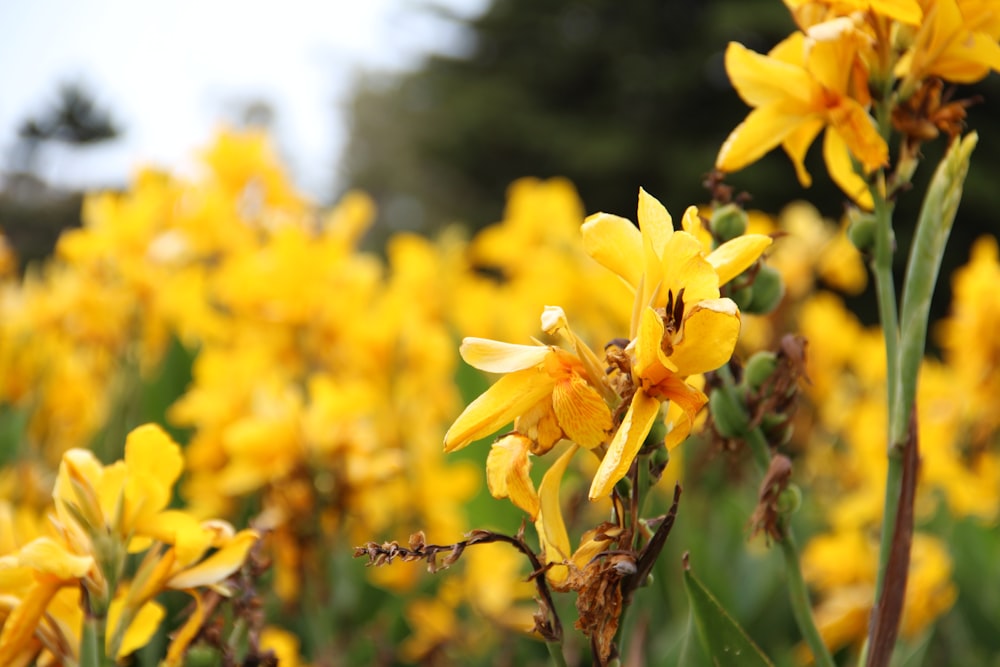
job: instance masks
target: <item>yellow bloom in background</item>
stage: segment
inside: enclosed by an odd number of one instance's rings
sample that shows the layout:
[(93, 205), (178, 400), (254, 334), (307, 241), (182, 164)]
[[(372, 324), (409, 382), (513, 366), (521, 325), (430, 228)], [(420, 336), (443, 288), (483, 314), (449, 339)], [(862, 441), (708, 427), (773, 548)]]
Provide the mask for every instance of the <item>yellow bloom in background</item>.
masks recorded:
[(818, 40), (807, 38), (803, 33), (795, 32), (765, 55), (758, 54), (734, 42), (728, 46), (725, 57), (726, 70), (740, 97), (754, 109), (723, 143), (716, 160), (716, 168), (728, 172), (736, 171), (754, 162), (780, 144), (792, 160), (801, 185), (808, 187), (812, 180), (804, 166), (805, 154), (819, 132), (825, 129), (823, 151), (829, 173), (842, 190), (861, 206), (871, 208), (871, 199), (864, 180), (854, 172), (850, 157), (858, 161), (866, 174), (888, 164), (888, 149), (867, 111), (867, 89), (853, 85), (852, 70), (857, 48), (855, 40), (849, 36)]
[(896, 69), (896, 76), (903, 80), (902, 89), (911, 93), (923, 79), (934, 76), (956, 83), (974, 83), (982, 79), (991, 71), (1000, 71), (1000, 4), (993, 0), (922, 0), (924, 17), (909, 49), (900, 60)]

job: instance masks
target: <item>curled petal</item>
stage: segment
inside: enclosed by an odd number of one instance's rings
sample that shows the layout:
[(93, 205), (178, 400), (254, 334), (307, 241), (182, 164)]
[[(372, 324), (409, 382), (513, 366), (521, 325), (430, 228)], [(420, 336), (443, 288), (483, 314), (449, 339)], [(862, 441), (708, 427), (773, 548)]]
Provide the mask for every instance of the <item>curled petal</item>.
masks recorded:
[(673, 378), (670, 386), (665, 386), (658, 388), (663, 390), (665, 395), (669, 395), (671, 401), (668, 411), (668, 431), (663, 441), (668, 451), (673, 449), (687, 438), (691, 431), (699, 412), (707, 402), (707, 397), (703, 392), (687, 383)]
[(746, 234), (727, 241), (713, 251), (708, 255), (707, 260), (715, 269), (719, 277), (719, 286), (724, 285), (752, 265), (772, 242), (771, 237), (761, 234)]
[(736, 304), (728, 298), (702, 300), (693, 306), (684, 320), (681, 335), (674, 343), (670, 359), (682, 377), (707, 372), (719, 368), (729, 360), (735, 347), (740, 329), (740, 316)]
[(588, 217), (582, 227), (583, 243), (586, 252), (599, 263), (618, 275), (635, 290), (639, 285), (643, 270), (641, 259), (643, 255), (642, 246), (642, 239), (639, 229), (628, 219), (605, 213), (598, 213)]
[(589, 499), (593, 501), (608, 496), (616, 483), (624, 477), (648, 434), (659, 412), (661, 402), (640, 390), (635, 392), (630, 406), (610, 445), (595, 475), (589, 494)]
[(665, 332), (663, 321), (652, 308), (646, 308), (641, 312), (639, 329), (634, 341), (635, 349), (634, 371), (638, 377), (651, 384), (656, 384), (662, 381), (667, 375), (676, 371), (676, 367), (668, 359), (662, 348), (662, 343)]
[(493, 433), (527, 411), (551, 392), (554, 381), (547, 373), (537, 368), (530, 368), (514, 372), (502, 377), (467, 407), (451, 426), (445, 436), (444, 448), (446, 452), (456, 451), (477, 440)]
[(510, 497), (511, 502), (529, 514), (533, 521), (537, 516), (539, 509), (539, 499), (530, 477), (531, 463), (529, 452), (531, 444), (529, 439), (519, 434), (513, 434), (504, 437), (494, 443), (487, 458), (486, 464), (487, 482), (491, 495), (497, 499)]
[(176, 632), (170, 645), (164, 663), (166, 667), (176, 667), (181, 664), (188, 647), (200, 630), (206, 616), (203, 602), (199, 593), (195, 590), (189, 591), (195, 601), (195, 608), (181, 629)]
[(514, 344), (474, 337), (467, 337), (461, 342), (460, 353), (463, 359), (472, 366), (483, 371), (495, 373), (509, 373), (530, 368), (543, 362), (550, 351), (549, 347), (537, 345), (524, 345)]

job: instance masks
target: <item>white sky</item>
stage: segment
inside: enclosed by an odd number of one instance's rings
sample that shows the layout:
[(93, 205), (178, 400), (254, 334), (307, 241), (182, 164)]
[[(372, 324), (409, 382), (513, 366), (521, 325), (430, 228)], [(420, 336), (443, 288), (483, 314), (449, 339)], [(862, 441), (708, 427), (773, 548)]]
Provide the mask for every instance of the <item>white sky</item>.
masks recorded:
[[(42, 174), (58, 183), (93, 187), (121, 184), (138, 164), (151, 164), (185, 169), (222, 120), (236, 118), (241, 103), (263, 98), (275, 107), (275, 137), (301, 189), (320, 200), (330, 197), (336, 181), (336, 159), (346, 140), (341, 108), (358, 67), (396, 69), (412, 65), (422, 53), (460, 49), (460, 34), (449, 25), (422, 12), (419, 0), (146, 0), (3, 0), (0, 4), (0, 169), (4, 168), (20, 122), (46, 109), (61, 83), (81, 81), (125, 131), (123, 139), (107, 147), (78, 152), (53, 150), (42, 157)], [(488, 0), (435, 0), (465, 16), (483, 11)]]

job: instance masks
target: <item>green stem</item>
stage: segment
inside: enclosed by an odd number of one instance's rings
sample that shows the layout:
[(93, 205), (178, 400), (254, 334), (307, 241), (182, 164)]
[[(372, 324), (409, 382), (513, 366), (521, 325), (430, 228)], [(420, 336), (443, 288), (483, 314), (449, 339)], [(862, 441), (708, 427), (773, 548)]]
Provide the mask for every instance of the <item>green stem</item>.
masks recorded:
[(563, 646), (561, 642), (545, 642), (553, 665), (557, 667), (568, 667), (563, 652)]
[(797, 544), (790, 524), (782, 523), (783, 536), (779, 543), (785, 561), (790, 602), (795, 620), (814, 657), (816, 665), (823, 667), (834, 667), (835, 663), (814, 622), (811, 603), (801, 570)]
[[(816, 626), (812, 613), (812, 606), (802, 573), (798, 549), (791, 526), (786, 517), (781, 526), (783, 537), (779, 542), (784, 559), (789, 593), (789, 599), (798, 628), (814, 656), (815, 664), (819, 667), (835, 667), (835, 663)], [(762, 450), (769, 452), (769, 445), (759, 426), (749, 430), (746, 440), (754, 452)], [(767, 465), (762, 469), (762, 474), (767, 471)]]

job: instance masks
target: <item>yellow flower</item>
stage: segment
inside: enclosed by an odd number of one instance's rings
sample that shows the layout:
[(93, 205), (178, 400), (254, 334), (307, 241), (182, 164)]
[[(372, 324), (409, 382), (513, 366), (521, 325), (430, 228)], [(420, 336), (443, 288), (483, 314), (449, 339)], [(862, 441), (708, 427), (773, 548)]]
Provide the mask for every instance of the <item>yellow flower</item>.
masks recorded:
[(758, 54), (737, 43), (730, 43), (725, 56), (726, 69), (739, 95), (754, 109), (723, 143), (715, 165), (724, 172), (738, 171), (780, 144), (794, 163), (799, 180), (807, 188), (812, 180), (804, 166), (805, 154), (818, 133), (825, 128), (824, 155), (830, 175), (845, 192), (862, 206), (871, 207), (871, 201), (864, 181), (854, 172), (849, 156), (854, 156), (866, 173), (888, 164), (888, 148), (865, 108), (867, 101), (866, 87), (854, 85), (857, 41), (853, 36), (845, 35), (823, 40), (810, 39), (797, 31), (764, 55)]
[(914, 91), (923, 79), (934, 76), (957, 83), (974, 83), (984, 78), (991, 70), (1000, 72), (1000, 9), (994, 0), (923, 0), (924, 18), (910, 48), (897, 65), (896, 75), (902, 79), (903, 94)]
[(696, 233), (701, 224), (694, 206), (685, 211), (682, 230), (674, 231), (671, 216), (657, 199), (640, 189), (638, 211), (639, 230), (627, 219), (601, 212), (589, 217), (583, 227), (585, 248), (593, 258), (619, 275), (634, 293), (630, 341), (623, 353), (628, 357), (622, 361), (629, 373), (625, 396), (631, 401), (595, 476), (589, 493), (591, 500), (605, 496), (626, 473), (658, 416), (662, 402), (673, 401), (682, 409), (682, 416), (671, 424), (664, 444), (671, 449), (689, 434), (696, 414), (708, 400), (702, 392), (686, 383), (684, 378), (716, 369), (730, 359), (739, 333), (739, 311), (732, 300), (720, 297), (719, 287), (753, 264), (772, 240), (764, 235), (745, 235), (729, 241), (706, 256)]

